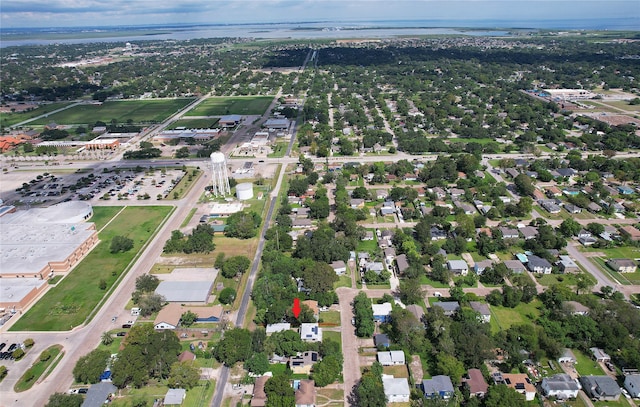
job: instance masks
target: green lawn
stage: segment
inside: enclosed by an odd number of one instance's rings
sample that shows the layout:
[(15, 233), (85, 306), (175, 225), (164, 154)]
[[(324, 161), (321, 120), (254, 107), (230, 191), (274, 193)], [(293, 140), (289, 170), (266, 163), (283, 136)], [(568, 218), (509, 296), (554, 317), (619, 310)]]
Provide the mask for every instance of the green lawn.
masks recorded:
[(573, 349), (574, 355), (575, 353), (577, 363), (575, 364), (575, 368), (581, 376), (592, 375), (605, 375), (605, 373), (596, 361), (589, 355), (587, 355), (576, 349)]
[(16, 124), (36, 117), (61, 108), (65, 106), (69, 105), (73, 102), (61, 102), (57, 103), (52, 103), (41, 106), (33, 110), (27, 112), (15, 113), (0, 113), (0, 126), (5, 127), (12, 126)]
[(210, 118), (206, 119), (181, 119), (177, 120), (169, 125), (166, 129), (170, 130), (183, 127), (187, 129), (200, 129), (215, 128), (217, 123), (218, 123), (219, 119), (215, 118)]
[[(428, 285), (434, 288), (440, 288), (447, 289), (451, 287), (447, 284), (442, 283), (438, 281), (433, 280), (429, 278), (425, 275), (420, 276), (420, 284), (423, 285)], [(443, 291), (443, 295), (445, 294)], [(448, 291), (446, 294), (448, 295)]]
[(84, 124), (91, 125), (98, 121), (109, 123), (114, 119), (119, 123), (126, 123), (129, 119), (136, 123), (157, 123), (161, 122), (193, 101), (193, 99), (187, 98), (179, 98), (178, 99), (136, 100), (109, 101), (99, 105), (88, 104), (76, 106), (33, 122), (34, 125), (45, 125), (53, 121), (59, 124), (69, 125), (72, 124)]
[(273, 147), (273, 152), (267, 156), (270, 158), (281, 158), (285, 156), (288, 145), (288, 143), (284, 142), (277, 142)]
[[(100, 242), (62, 281), (52, 288), (30, 309), (18, 320), (11, 330), (16, 331), (64, 331), (83, 324), (123, 272), (127, 271), (131, 262), (174, 208), (166, 206), (146, 206), (144, 207), (128, 207), (122, 212), (99, 234)], [(118, 235), (129, 237), (134, 241), (134, 248), (126, 253), (111, 254), (109, 250), (111, 239)], [(99, 283), (103, 279), (107, 285), (106, 290), (100, 290)]]
[(340, 312), (338, 311), (329, 311), (325, 312), (321, 312), (320, 314), (320, 318), (324, 321), (324, 323), (330, 324), (339, 325), (341, 324), (340, 316)]
[(207, 99), (196, 107), (188, 112), (185, 116), (218, 116), (235, 114), (242, 115), (262, 115), (273, 100), (273, 96), (249, 96), (245, 97), (212, 97)]
[(99, 232), (123, 207), (121, 206), (94, 206), (93, 209), (93, 216), (88, 220), (96, 225), (96, 228)]
[(326, 339), (331, 340), (335, 342), (337, 342), (341, 345), (342, 343), (341, 338), (341, 334), (340, 332), (330, 331), (325, 331), (327, 330), (323, 331), (323, 340)]
[(40, 361), (40, 358), (26, 371), (14, 386), (14, 390), (17, 392), (21, 392), (30, 389), (53, 362), (55, 362), (62, 349), (62, 345), (53, 345), (42, 352), (41, 356), (46, 353), (50, 355), (49, 359), (45, 361)]
[(346, 287), (350, 288), (352, 284), (352, 282), (351, 278), (349, 274), (351, 272), (347, 272), (347, 275), (343, 275), (339, 277), (338, 281), (334, 283), (334, 289), (336, 289), (340, 287)]
[(496, 332), (498, 330), (505, 330), (514, 325), (524, 323), (532, 323), (540, 314), (539, 308), (540, 304), (539, 300), (535, 300), (528, 304), (521, 303), (514, 308), (508, 308), (500, 306), (491, 306), (490, 308), (492, 313), (491, 324), (492, 332)]
[(540, 277), (536, 276), (536, 280), (543, 286), (550, 286), (555, 284), (559, 284), (567, 286), (576, 286), (576, 279), (574, 274), (567, 273), (569, 274), (551, 274), (539, 276)]
[(199, 178), (202, 174), (202, 171), (192, 168), (188, 168), (178, 183), (173, 189), (172, 193), (169, 194), (169, 199), (180, 199), (184, 197), (190, 190), (193, 184), (195, 184)]
[(374, 240), (362, 240), (358, 242), (358, 245), (356, 250), (359, 252), (363, 252), (374, 253), (377, 251), (378, 247), (375, 237), (374, 236)]

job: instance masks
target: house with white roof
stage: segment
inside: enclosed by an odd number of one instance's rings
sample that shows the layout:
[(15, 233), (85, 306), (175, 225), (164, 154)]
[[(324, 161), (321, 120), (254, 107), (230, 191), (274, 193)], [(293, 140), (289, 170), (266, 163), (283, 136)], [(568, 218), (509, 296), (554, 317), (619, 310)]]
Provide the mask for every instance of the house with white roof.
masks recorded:
[(300, 335), (302, 340), (306, 342), (322, 342), (322, 330), (317, 323), (303, 323), (300, 327)]
[(372, 304), (373, 316), (375, 321), (384, 322), (388, 322), (390, 319), (390, 314), (392, 310), (392, 305), (388, 302), (381, 304)]
[(383, 352), (378, 352), (377, 355), (378, 362), (383, 366), (404, 365), (405, 363), (405, 356), (403, 351), (385, 351)]
[(450, 260), (448, 261), (447, 262), (447, 268), (455, 274), (458, 274), (464, 276), (468, 275), (469, 267), (465, 260)]
[(391, 375), (383, 375), (382, 379), (385, 397), (389, 403), (408, 403), (410, 396), (410, 390), (408, 380), (405, 378), (396, 378)]

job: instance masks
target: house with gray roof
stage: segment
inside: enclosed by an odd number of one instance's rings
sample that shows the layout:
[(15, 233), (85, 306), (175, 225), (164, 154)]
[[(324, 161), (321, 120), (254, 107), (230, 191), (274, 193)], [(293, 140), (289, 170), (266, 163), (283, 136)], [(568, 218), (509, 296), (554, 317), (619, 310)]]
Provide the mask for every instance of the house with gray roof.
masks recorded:
[(457, 312), (460, 308), (460, 304), (456, 301), (451, 301), (447, 302), (434, 302), (432, 306), (441, 308), (446, 316), (451, 316)]
[(101, 382), (91, 385), (82, 404), (82, 407), (100, 407), (104, 405), (110, 394), (114, 394), (117, 393), (117, 388), (112, 383), (106, 382)]
[(585, 392), (590, 398), (601, 401), (616, 401), (619, 399), (621, 392), (620, 388), (614, 379), (608, 376), (581, 376), (579, 380), (582, 387)]
[(442, 375), (433, 376), (431, 379), (426, 379), (422, 381), (422, 388), (425, 398), (434, 398), (438, 397), (446, 400), (452, 397), (454, 393), (454, 388), (450, 378), (447, 376)]
[(406, 254), (401, 254), (395, 258), (397, 272), (400, 274), (404, 273), (409, 267), (409, 265)]
[(404, 351), (398, 350), (394, 351), (388, 351), (378, 352), (377, 355), (378, 362), (383, 366), (404, 365), (405, 363), (405, 358)]
[(506, 260), (503, 262), (508, 269), (513, 273), (516, 274), (520, 274), (524, 272), (525, 271), (525, 267), (523, 263), (519, 260)]
[(640, 374), (631, 374), (626, 376), (625, 375), (624, 386), (627, 391), (628, 391), (630, 396), (634, 398), (640, 398)]
[(422, 319), (425, 314), (423, 308), (420, 306), (415, 304), (411, 304), (406, 307), (406, 310), (410, 312), (415, 316), (418, 321), (422, 321)]
[(593, 356), (596, 361), (605, 363), (611, 361), (611, 357), (603, 350), (601, 348), (593, 347), (589, 349), (591, 351)]
[(569, 256), (565, 255), (560, 255), (557, 264), (560, 270), (564, 273), (571, 272), (575, 272), (579, 271), (579, 267), (578, 266)]
[(519, 231), (522, 236), (525, 240), (528, 240), (536, 238), (538, 234), (538, 229), (532, 226), (526, 226), (524, 227), (519, 229)]
[(528, 269), (532, 272), (542, 274), (551, 274), (552, 268), (551, 263), (545, 259), (535, 255), (529, 255), (527, 265)]
[(504, 227), (499, 227), (498, 229), (502, 234), (503, 239), (515, 239), (519, 238), (519, 233), (517, 229)]
[(567, 374), (558, 374), (553, 376), (544, 378), (542, 381), (541, 386), (543, 393), (546, 397), (554, 397), (559, 400), (574, 399), (576, 398), (581, 387), (578, 381), (572, 378)]
[(169, 389), (166, 394), (164, 398), (163, 402), (165, 406), (178, 406), (182, 404), (186, 396), (186, 389)]
[(463, 260), (450, 260), (446, 263), (448, 269), (455, 274), (459, 274), (460, 275), (465, 276), (468, 274), (469, 268), (467, 263)]
[(564, 363), (577, 364), (577, 359), (575, 355), (572, 351), (572, 350), (568, 348), (564, 348), (562, 353), (558, 360), (559, 363)]
[(479, 320), (485, 323), (489, 323), (491, 318), (491, 312), (488, 304), (477, 301), (469, 301), (469, 305), (473, 310), (479, 314)]

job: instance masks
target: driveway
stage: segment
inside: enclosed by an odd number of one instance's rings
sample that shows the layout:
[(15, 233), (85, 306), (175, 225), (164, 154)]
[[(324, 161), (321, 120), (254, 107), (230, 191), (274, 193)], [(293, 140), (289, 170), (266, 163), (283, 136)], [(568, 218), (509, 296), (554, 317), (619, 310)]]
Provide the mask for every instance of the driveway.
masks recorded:
[(344, 406), (350, 405), (348, 400), (349, 396), (361, 377), (360, 364), (360, 360), (358, 352), (359, 344), (359, 340), (355, 334), (355, 330), (351, 322), (354, 316), (351, 304), (358, 292), (358, 290), (341, 287), (336, 290), (339, 301), (341, 317), (341, 330), (342, 348), (344, 359), (343, 369), (344, 387)]

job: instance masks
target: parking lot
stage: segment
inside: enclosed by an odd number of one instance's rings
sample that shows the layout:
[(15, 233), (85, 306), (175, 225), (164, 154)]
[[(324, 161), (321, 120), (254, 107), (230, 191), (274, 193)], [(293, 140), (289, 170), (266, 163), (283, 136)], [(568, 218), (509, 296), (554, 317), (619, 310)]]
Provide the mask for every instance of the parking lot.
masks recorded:
[(8, 344), (8, 342), (4, 342), (0, 343), (0, 360), (13, 361), (14, 359), (13, 352), (17, 349), (22, 348), (24, 351), (24, 345), (20, 343), (14, 343)]

